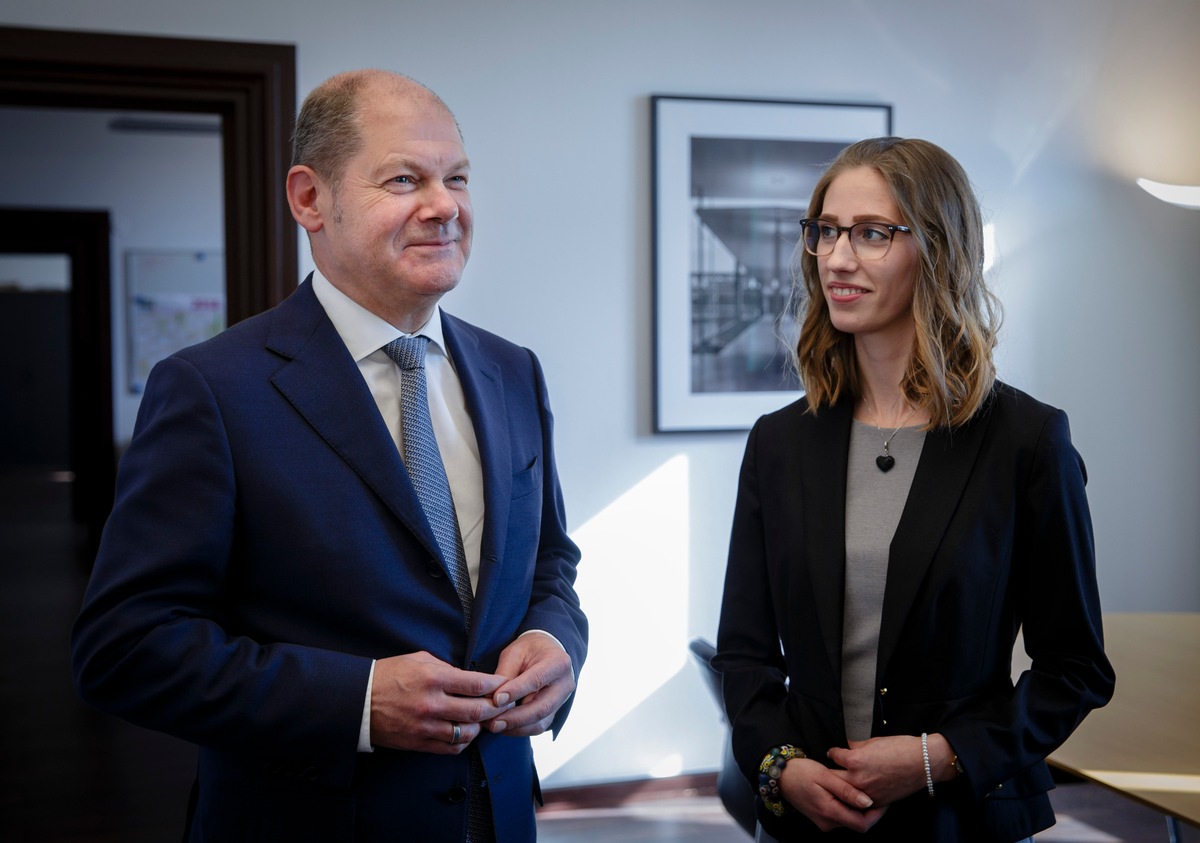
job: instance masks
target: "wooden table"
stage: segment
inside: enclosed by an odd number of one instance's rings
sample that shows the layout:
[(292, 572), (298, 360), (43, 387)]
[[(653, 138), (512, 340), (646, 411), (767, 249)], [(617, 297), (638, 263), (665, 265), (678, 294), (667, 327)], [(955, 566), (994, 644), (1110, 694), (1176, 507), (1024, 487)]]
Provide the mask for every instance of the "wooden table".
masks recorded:
[[(1104, 618), (1105, 645), (1116, 674), (1115, 698), (1105, 707), (1091, 712), (1070, 739), (1047, 759), (1051, 764), (1075, 775), (1099, 783), (1174, 818), (1200, 826), (1200, 613), (1106, 614)], [(1022, 648), (1020, 657), (1028, 664)]]

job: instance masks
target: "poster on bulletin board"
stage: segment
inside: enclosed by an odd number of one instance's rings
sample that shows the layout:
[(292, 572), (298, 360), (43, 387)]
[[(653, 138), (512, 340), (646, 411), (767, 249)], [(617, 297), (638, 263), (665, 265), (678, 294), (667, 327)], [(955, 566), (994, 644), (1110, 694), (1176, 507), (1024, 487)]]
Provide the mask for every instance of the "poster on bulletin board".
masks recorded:
[(153, 365), (178, 350), (213, 337), (226, 327), (224, 256), (220, 251), (149, 251), (131, 250), (126, 252), (125, 283), (127, 319), (128, 379), (130, 393), (141, 394)]

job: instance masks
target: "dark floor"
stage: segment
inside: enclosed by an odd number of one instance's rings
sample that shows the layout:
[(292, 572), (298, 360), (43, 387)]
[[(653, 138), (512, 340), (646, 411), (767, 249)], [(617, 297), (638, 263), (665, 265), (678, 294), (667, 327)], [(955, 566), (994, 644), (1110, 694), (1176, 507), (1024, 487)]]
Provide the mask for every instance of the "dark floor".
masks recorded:
[(80, 603), (88, 572), (87, 535), (69, 519), (70, 484), (53, 481), (48, 473), (10, 472), (0, 476), (0, 710), (0, 841), (147, 843), (180, 839), (188, 791), (195, 767), (195, 748), (171, 738), (134, 727), (92, 710), (78, 700), (71, 686), (68, 651), (69, 628)]
[[(0, 841), (7, 843), (138, 843), (179, 840), (195, 761), (195, 749), (174, 739), (133, 727), (91, 710), (76, 698), (69, 679), (68, 631), (85, 587), (88, 565), (86, 536), (69, 522), (69, 483), (55, 482), (47, 472), (0, 473), (0, 693)], [(694, 843), (743, 843), (750, 839), (733, 824), (713, 797), (679, 795), (596, 810), (545, 811), (538, 820), (541, 843), (675, 841)], [(1165, 822), (1152, 811), (1092, 785), (1065, 785), (1053, 793), (1060, 823), (1037, 840), (1079, 843), (1156, 843), (1167, 840)], [(1200, 843), (1200, 829), (1186, 826), (1180, 843)]]

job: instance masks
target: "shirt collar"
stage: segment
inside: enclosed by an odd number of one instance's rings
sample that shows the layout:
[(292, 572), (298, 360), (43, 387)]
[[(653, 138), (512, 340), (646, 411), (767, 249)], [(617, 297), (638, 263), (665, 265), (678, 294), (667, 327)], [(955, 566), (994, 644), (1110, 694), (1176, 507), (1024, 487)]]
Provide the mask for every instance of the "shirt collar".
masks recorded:
[[(319, 270), (313, 270), (312, 282), (314, 293), (355, 361), (360, 361), (399, 337), (408, 335), (354, 301), (325, 278)], [(443, 335), (440, 305), (424, 326), (411, 334), (427, 336), (431, 341), (431, 346), (448, 359)]]

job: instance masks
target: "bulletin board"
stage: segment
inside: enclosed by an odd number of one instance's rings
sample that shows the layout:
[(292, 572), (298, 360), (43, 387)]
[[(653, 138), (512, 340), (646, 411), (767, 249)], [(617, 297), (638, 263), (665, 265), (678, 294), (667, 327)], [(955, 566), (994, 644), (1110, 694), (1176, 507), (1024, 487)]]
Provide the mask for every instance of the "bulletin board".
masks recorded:
[(156, 363), (178, 350), (211, 338), (226, 327), (226, 304), (223, 252), (207, 250), (151, 251), (129, 250), (125, 254), (125, 292), (126, 300), (129, 392), (138, 394), (142, 392), (150, 371)]

